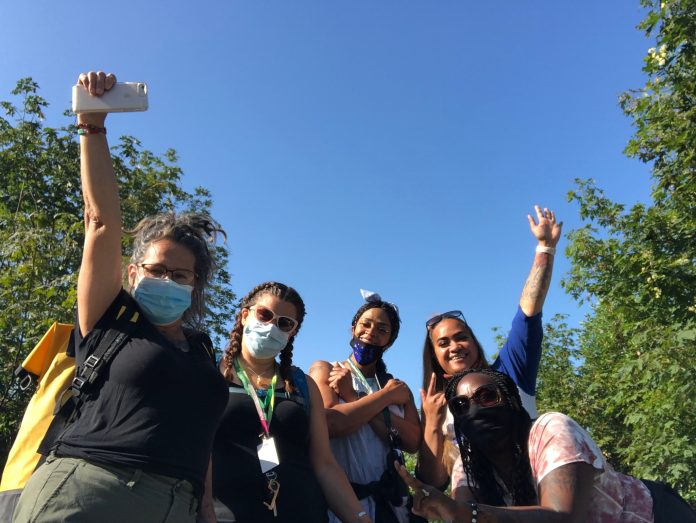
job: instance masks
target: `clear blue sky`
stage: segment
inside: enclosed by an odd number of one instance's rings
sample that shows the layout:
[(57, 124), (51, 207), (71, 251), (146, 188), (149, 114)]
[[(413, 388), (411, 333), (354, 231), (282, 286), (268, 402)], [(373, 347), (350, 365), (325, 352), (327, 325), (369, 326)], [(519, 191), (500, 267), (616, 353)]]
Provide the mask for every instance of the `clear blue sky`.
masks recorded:
[[(233, 288), (240, 297), (260, 281), (275, 279), (296, 287), (304, 298), (309, 313), (296, 343), (295, 362), (306, 369), (315, 358), (334, 360), (348, 355), (350, 319), (361, 302), (360, 287), (376, 291), (400, 306), (403, 323), (400, 337), (385, 358), (391, 372), (407, 381), (418, 397), (424, 321), (433, 312), (461, 308), (489, 353), (494, 352), (493, 326), (508, 327), (533, 258), (535, 244), (525, 218), (535, 202), (555, 209), (568, 231), (580, 225), (577, 208), (565, 201), (575, 177), (594, 177), (612, 198), (631, 204), (649, 198), (648, 168), (621, 155), (632, 129), (616, 104), (621, 91), (642, 85), (641, 61), (651, 43), (634, 27), (642, 16), (638, 0), (542, 1), (268, 1), (71, 3), (44, 0), (0, 3), (0, 99), (7, 99), (17, 79), (32, 75), (51, 104), (47, 124), (58, 127), (67, 121), (60, 113), (69, 106), (71, 87), (80, 71), (99, 68), (115, 72), (121, 81), (147, 81), (151, 90), (148, 113), (112, 115), (107, 122), (110, 137), (131, 133), (157, 154), (174, 147), (179, 153), (186, 188), (203, 185), (214, 193), (214, 214), (228, 232)], [(559, 286), (570, 265), (560, 254), (544, 314), (569, 313), (571, 325), (580, 325), (584, 312)]]

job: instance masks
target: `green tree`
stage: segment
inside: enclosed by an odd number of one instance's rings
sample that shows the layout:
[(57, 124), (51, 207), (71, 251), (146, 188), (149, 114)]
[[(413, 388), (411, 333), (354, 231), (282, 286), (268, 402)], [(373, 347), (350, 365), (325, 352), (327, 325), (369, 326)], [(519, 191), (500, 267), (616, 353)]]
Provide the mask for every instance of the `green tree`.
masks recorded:
[(585, 225), (571, 233), (568, 251), (573, 266), (562, 284), (577, 299), (593, 306), (578, 341), (582, 367), (580, 372), (584, 388), (582, 400), (587, 406), (582, 424), (588, 425), (616, 468), (640, 477), (661, 479), (674, 484), (691, 503), (696, 505), (696, 410), (691, 399), (696, 396), (696, 266), (696, 8), (695, 0), (667, 0), (660, 2), (641, 0), (648, 13), (639, 26), (656, 44), (646, 55), (644, 69), (648, 79), (644, 87), (622, 94), (619, 105), (632, 120), (636, 131), (624, 152), (650, 165), (652, 182), (651, 204), (637, 204), (629, 208), (610, 200), (592, 180), (578, 180), (576, 189), (569, 193), (569, 199), (577, 203)]
[(584, 408), (579, 393), (581, 385), (581, 377), (578, 365), (577, 337), (580, 329), (569, 327), (566, 321), (567, 315), (557, 314), (544, 324), (544, 336), (542, 344), (542, 353), (537, 382), (536, 400), (539, 412), (555, 411), (564, 413), (576, 419), (580, 418)]
[[(38, 93), (38, 85), (28, 77), (19, 81), (12, 93), (17, 100), (0, 102), (4, 113), (0, 120), (0, 341), (0, 456), (4, 464), (28, 398), (18, 388), (12, 373), (53, 321), (73, 322), (76, 297), (76, 280), (83, 240), (83, 206), (80, 188), (79, 149), (73, 124), (52, 128), (44, 125), (44, 110), (48, 104)], [(121, 192), (124, 228), (131, 228), (144, 216), (170, 210), (208, 212), (212, 204), (210, 193), (200, 186), (190, 194), (180, 187), (182, 174), (175, 151), (169, 149), (161, 158), (144, 148), (136, 138), (125, 136), (111, 149)], [(233, 316), (235, 306), (228, 273), (224, 270), (227, 260), (227, 249), (219, 245), (216, 249), (218, 263), (222, 268), (213, 284), (206, 327), (218, 346), (227, 333), (226, 321)], [(123, 251), (127, 252), (129, 240), (126, 236)]]

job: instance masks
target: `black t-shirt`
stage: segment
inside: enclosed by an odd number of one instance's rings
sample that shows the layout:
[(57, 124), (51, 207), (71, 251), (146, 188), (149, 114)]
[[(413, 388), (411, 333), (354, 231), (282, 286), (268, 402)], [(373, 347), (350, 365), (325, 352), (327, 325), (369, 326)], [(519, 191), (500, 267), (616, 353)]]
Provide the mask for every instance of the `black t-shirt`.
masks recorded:
[(277, 473), (280, 488), (277, 499), (277, 517), (262, 504), (268, 500), (263, 496), (268, 490), (265, 476), (261, 472), (257, 451), (262, 430), (259, 418), (252, 400), (241, 386), (230, 383), (229, 400), (216, 435), (213, 450), (213, 495), (234, 513), (237, 522), (271, 523), (302, 522), (312, 523), (327, 521), (327, 506), (310, 461), (309, 450), (309, 418), (304, 406), (285, 396), (284, 389), (276, 390), (275, 406), (269, 431), (274, 438), (280, 464), (273, 470)]
[[(227, 399), (225, 381), (194, 333), (188, 336), (190, 346), (188, 352), (178, 348), (158, 331), (142, 314), (131, 337), (104, 372), (94, 392), (90, 392), (80, 410), (79, 416), (62, 435), (55, 447), (57, 455), (79, 457), (93, 462), (139, 468), (150, 472), (187, 480), (201, 493), (215, 432)], [(81, 364), (115, 320), (117, 313), (124, 304), (131, 310), (137, 310), (136, 302), (123, 289), (92, 331), (83, 338), (76, 326), (76, 364)]]

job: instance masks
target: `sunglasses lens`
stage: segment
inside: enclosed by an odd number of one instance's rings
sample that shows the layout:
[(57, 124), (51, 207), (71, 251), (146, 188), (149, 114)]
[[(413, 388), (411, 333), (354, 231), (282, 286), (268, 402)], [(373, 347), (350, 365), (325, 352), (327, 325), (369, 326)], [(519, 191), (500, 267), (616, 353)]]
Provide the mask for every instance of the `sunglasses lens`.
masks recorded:
[(453, 310), (434, 316), (426, 321), (426, 328), (429, 329), (441, 321), (446, 318), (459, 319), (465, 323), (466, 323), (462, 312), (458, 310)]
[(278, 319), (278, 326), (280, 330), (286, 332), (290, 332), (294, 328), (296, 323), (293, 319), (281, 315)]
[(481, 392), (478, 399), (478, 403), (482, 406), (487, 407), (493, 406), (497, 404), (499, 400), (498, 394), (496, 390), (486, 389)]
[(264, 323), (267, 323), (273, 321), (274, 313), (270, 310), (262, 307), (256, 306), (255, 309), (256, 319)]
[(437, 323), (442, 319), (442, 315), (436, 315), (428, 320), (426, 323), (426, 328), (430, 328), (431, 327)]
[(449, 403), (451, 412), (455, 416), (463, 416), (468, 412), (469, 408), (469, 398), (465, 396), (459, 396), (452, 398)]

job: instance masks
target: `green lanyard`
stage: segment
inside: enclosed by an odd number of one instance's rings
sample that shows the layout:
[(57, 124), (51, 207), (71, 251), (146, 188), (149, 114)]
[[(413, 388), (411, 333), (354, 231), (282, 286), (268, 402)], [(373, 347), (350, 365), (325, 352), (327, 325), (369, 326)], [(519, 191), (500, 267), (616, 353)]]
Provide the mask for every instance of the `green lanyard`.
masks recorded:
[[(375, 392), (369, 384), (367, 380), (359, 368), (355, 364), (349, 356), (347, 360), (352, 373), (357, 377), (360, 382), (369, 392), (371, 394)], [(391, 414), (388, 407), (383, 410), (383, 416), (388, 430), (391, 430)], [(375, 381), (377, 385), (377, 390), (381, 390), (381, 383), (380, 385), (379, 380), (375, 375)]]
[(275, 387), (277, 379), (277, 375), (275, 373), (272, 379), (270, 388), (266, 392), (266, 396), (264, 402), (264, 406), (262, 407), (255, 389), (250, 384), (248, 377), (246, 373), (239, 363), (236, 357), (234, 363), (235, 371), (248, 395), (250, 396), (256, 408), (259, 419), (266, 437), (270, 437), (270, 425), (274, 409), (275, 391)]
[[(370, 394), (375, 392), (369, 384), (361, 371), (355, 364), (350, 357), (347, 360), (349, 366), (352, 372), (358, 379), (363, 386), (368, 390)], [(379, 379), (375, 378), (377, 385), (377, 390), (381, 390), (381, 386), (379, 383)]]

